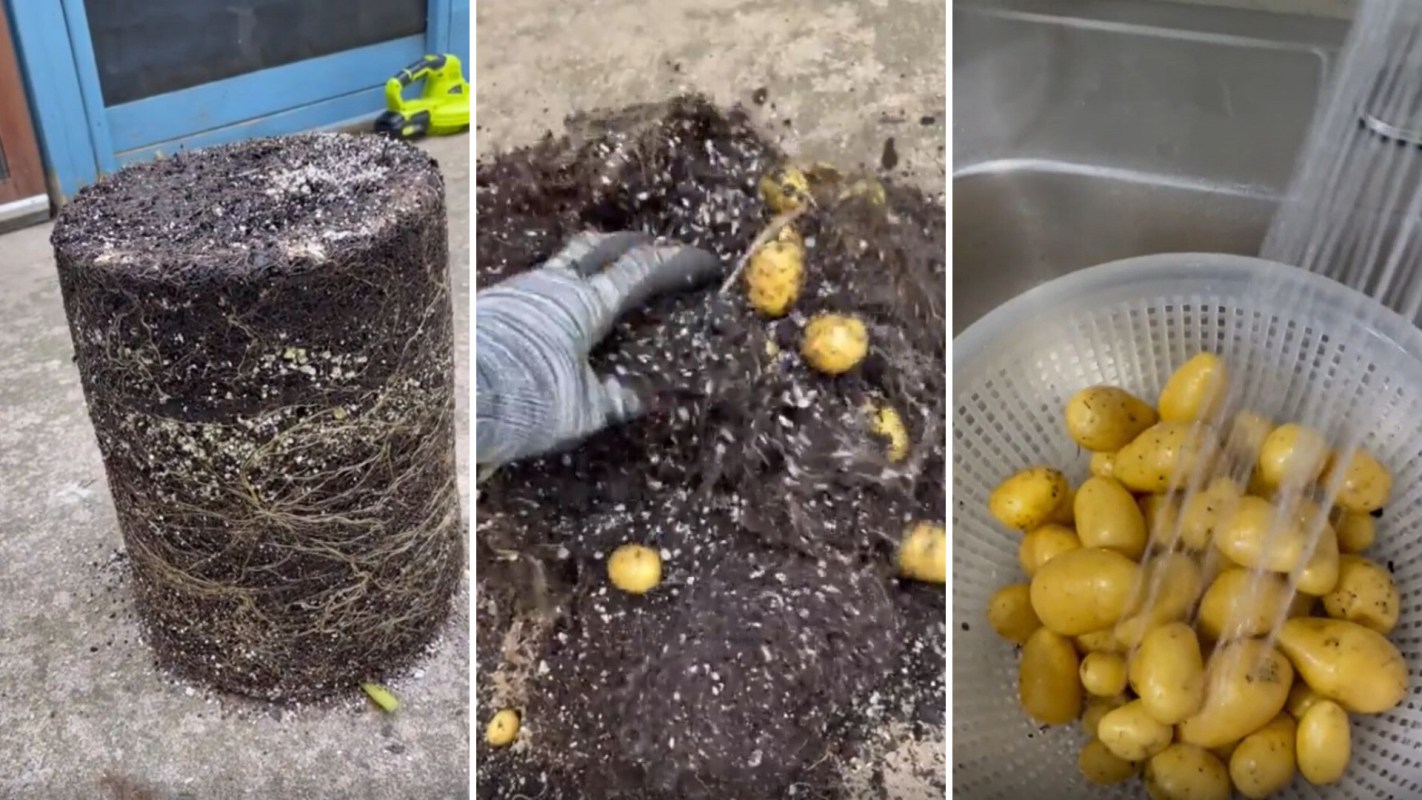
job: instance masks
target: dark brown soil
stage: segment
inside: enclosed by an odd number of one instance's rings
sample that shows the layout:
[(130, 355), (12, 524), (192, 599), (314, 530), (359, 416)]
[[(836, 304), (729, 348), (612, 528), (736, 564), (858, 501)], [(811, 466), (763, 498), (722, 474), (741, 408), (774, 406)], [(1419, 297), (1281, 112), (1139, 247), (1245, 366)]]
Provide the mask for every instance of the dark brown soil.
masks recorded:
[[(665, 298), (623, 323), (594, 355), (594, 366), (639, 381), (659, 399), (652, 416), (605, 432), (570, 452), (503, 468), (480, 487), (476, 545), (480, 721), (510, 704), (524, 712), (520, 742), (502, 751), (479, 742), (479, 798), (685, 798), (844, 797), (842, 765), (858, 754), (867, 731), (892, 721), (909, 722), (920, 732), (943, 723), (945, 603), (942, 587), (904, 584), (893, 576), (893, 550), (907, 521), (944, 519), (945, 239), (943, 206), (910, 188), (887, 185), (887, 204), (828, 196), (795, 226), (806, 239), (808, 284), (791, 316), (768, 322), (749, 310), (740, 287)], [(581, 229), (638, 230), (713, 250), (731, 266), (769, 221), (755, 182), (784, 158), (753, 130), (742, 111), (723, 112), (695, 97), (570, 121), (568, 133), (480, 164), (477, 173), (477, 286), (535, 267)], [(871, 355), (857, 370), (834, 380), (812, 372), (796, 353), (806, 316), (825, 311), (854, 312), (870, 327)], [(606, 580), (605, 556), (627, 541), (661, 549), (664, 583), (642, 598), (619, 593)], [(861, 409), (869, 399), (892, 404), (905, 418), (914, 445), (906, 462), (889, 464)]]
[(464, 558), (454, 455), (454, 362), (444, 184), (437, 166), (417, 148), (377, 138), (322, 134), (246, 141), (129, 167), (78, 194), (60, 215), (51, 237), (78, 368), (133, 572), (136, 605), (149, 641), (164, 668), (227, 691), (273, 701), (315, 700), (404, 669), (426, 648), (448, 616)]

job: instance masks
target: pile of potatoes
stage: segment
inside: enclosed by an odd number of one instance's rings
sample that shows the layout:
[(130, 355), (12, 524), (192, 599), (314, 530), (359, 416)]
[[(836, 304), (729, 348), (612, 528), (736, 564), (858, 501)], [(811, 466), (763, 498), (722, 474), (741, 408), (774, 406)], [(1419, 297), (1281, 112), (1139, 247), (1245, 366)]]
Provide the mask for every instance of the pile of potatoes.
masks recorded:
[[(1364, 555), (1375, 539), (1375, 516), (1389, 499), (1392, 476), (1378, 460), (1360, 448), (1347, 457), (1331, 449), (1319, 432), (1295, 423), (1275, 424), (1252, 412), (1223, 410), (1230, 376), (1220, 358), (1203, 352), (1178, 368), (1153, 406), (1117, 387), (1085, 388), (1066, 403), (1065, 428), (1074, 441), (1091, 452), (1091, 477), (1073, 491), (1063, 473), (1049, 465), (1032, 466), (1005, 479), (988, 498), (991, 514), (1021, 536), (1019, 560), (1027, 581), (1002, 587), (990, 600), (987, 619), (1002, 637), (1021, 646), (1018, 699), (1029, 716), (1045, 725), (1080, 723), (1088, 737), (1078, 759), (1085, 779), (1106, 786), (1140, 776), (1152, 800), (1226, 800), (1233, 792), (1260, 799), (1287, 788), (1298, 776), (1317, 786), (1340, 781), (1351, 755), (1351, 715), (1383, 714), (1401, 703), (1408, 690), (1407, 666), (1387, 636), (1398, 622), (1401, 600), (1388, 570)], [(1325, 494), (1334, 497), (1330, 509), (1319, 505)]]

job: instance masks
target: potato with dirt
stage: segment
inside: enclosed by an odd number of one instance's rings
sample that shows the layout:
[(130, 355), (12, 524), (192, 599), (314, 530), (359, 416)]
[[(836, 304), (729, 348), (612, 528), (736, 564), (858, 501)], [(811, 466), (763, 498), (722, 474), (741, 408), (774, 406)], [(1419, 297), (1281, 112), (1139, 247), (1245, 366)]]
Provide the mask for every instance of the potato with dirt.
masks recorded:
[(1212, 654), (1206, 667), (1204, 704), (1199, 711), (1179, 725), (1179, 741), (1205, 748), (1216, 748), (1239, 740), (1262, 727), (1282, 711), (1292, 686), (1294, 671), (1289, 661), (1278, 650), (1259, 639), (1242, 639), (1222, 645)]
[(1032, 467), (1018, 472), (1007, 478), (993, 490), (989, 498), (989, 511), (1003, 525), (1016, 530), (1026, 531), (1048, 524), (1060, 505), (1067, 499), (1070, 489), (1064, 474), (1058, 470), (1046, 467)]
[(750, 258), (745, 271), (745, 279), (747, 296), (753, 308), (767, 318), (777, 318), (785, 316), (799, 296), (805, 282), (804, 253), (802, 248), (793, 242), (781, 241), (771, 241), (756, 251)]
[(868, 331), (863, 321), (851, 315), (837, 314), (823, 314), (812, 318), (805, 327), (801, 347), (801, 355), (811, 367), (828, 376), (836, 376), (846, 373), (862, 362), (868, 351), (869, 338)]
[(1118, 387), (1106, 386), (1095, 386), (1080, 391), (1068, 401), (1064, 414), (1067, 433), (1082, 447), (1096, 453), (1111, 453), (1120, 449), (1158, 421), (1158, 415), (1150, 405)]
[(1145, 431), (1116, 453), (1112, 475), (1134, 493), (1163, 493), (1182, 486), (1193, 472), (1213, 460), (1217, 447), (1212, 429), (1187, 422), (1160, 422)]
[(946, 582), (947, 560), (946, 532), (943, 526), (927, 522), (919, 522), (907, 527), (898, 552), (899, 574), (905, 578), (930, 583), (942, 584)]
[(1346, 554), (1340, 557), (1338, 581), (1333, 589), (1322, 597), (1323, 606), (1329, 617), (1353, 621), (1384, 635), (1389, 634), (1397, 624), (1401, 608), (1400, 594), (1389, 572), (1382, 566), (1362, 556)]
[(1383, 508), (1391, 498), (1392, 476), (1389, 470), (1368, 452), (1360, 447), (1354, 450), (1344, 464), (1333, 463), (1343, 457), (1336, 454), (1330, 459), (1321, 481), (1326, 485), (1331, 482), (1334, 474), (1341, 471), (1338, 493), (1335, 501), (1337, 506), (1344, 511), (1362, 514), (1368, 514)]
[(1349, 620), (1308, 617), (1287, 620), (1278, 632), (1278, 646), (1311, 689), (1324, 698), (1336, 701), (1350, 713), (1381, 714), (1396, 707), (1406, 696), (1409, 687), (1408, 666), (1398, 648), (1384, 636), (1376, 631)]

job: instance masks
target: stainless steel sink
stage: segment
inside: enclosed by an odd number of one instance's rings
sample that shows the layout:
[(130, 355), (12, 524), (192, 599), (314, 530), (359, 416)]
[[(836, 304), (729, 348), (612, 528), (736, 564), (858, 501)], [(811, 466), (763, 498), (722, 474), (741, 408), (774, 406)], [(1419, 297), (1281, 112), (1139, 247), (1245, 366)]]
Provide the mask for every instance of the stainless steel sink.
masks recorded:
[(1040, 283), (1073, 270), (1129, 256), (1169, 251), (1256, 253), (1303, 140), (1331, 59), (1347, 33), (1344, 21), (1145, 0), (982, 0), (954, 6), (953, 275), (954, 335), (1001, 303)]

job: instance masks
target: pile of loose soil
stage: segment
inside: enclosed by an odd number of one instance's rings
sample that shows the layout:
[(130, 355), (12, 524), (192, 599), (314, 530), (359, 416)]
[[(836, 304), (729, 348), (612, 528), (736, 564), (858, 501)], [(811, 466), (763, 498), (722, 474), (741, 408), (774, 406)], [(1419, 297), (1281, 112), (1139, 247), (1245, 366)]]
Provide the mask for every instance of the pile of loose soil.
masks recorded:
[[(886, 181), (885, 202), (831, 194), (795, 224), (806, 242), (807, 285), (791, 316), (770, 322), (751, 311), (739, 286), (723, 296), (714, 288), (661, 299), (625, 320), (593, 355), (594, 368), (638, 382), (657, 400), (649, 417), (599, 434), (569, 452), (502, 468), (480, 487), (476, 541), (479, 719), (509, 705), (523, 710), (521, 740), (503, 751), (479, 744), (479, 798), (844, 797), (844, 766), (861, 757), (872, 734), (890, 724), (924, 737), (943, 724), (945, 595), (942, 588), (898, 581), (892, 553), (908, 521), (945, 519), (943, 423), (946, 367), (944, 214), (941, 203)], [(477, 172), (477, 280), (479, 288), (537, 266), (580, 230), (635, 230), (712, 250), (732, 266), (771, 219), (756, 190), (759, 178), (785, 161), (739, 109), (724, 113), (697, 96), (569, 121), (569, 132), (479, 164)], [(796, 352), (807, 316), (828, 311), (854, 313), (869, 327), (872, 354), (850, 374), (831, 379), (810, 370)], [(605, 558), (626, 541), (660, 549), (665, 581), (646, 597), (622, 595), (606, 579)], [(889, 402), (902, 414), (914, 443), (908, 460), (891, 465), (862, 408), (868, 402)], [(924, 780), (941, 786), (941, 763)]]

